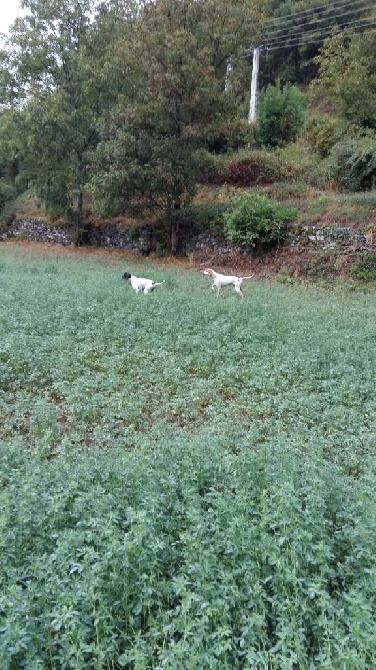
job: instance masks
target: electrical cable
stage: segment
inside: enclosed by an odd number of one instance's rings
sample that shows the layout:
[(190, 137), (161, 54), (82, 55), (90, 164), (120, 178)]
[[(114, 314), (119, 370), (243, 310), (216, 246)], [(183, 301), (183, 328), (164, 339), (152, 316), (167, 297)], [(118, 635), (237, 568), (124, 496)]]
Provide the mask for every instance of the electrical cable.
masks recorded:
[[(359, 12), (359, 9), (353, 9), (350, 11), (342, 14), (338, 14), (333, 16), (326, 16), (322, 18), (318, 19), (317, 18), (305, 23), (292, 26), (292, 29), (296, 28), (299, 29), (312, 24), (312, 21), (317, 24), (317, 23), (321, 23), (333, 20), (337, 18), (341, 18)], [(288, 26), (284, 26), (284, 28), (281, 28), (275, 31), (270, 33), (268, 31), (268, 36), (272, 39), (277, 33), (285, 31)], [(363, 8), (366, 9), (372, 9), (375, 7), (374, 3)]]
[[(272, 18), (268, 20), (269, 22), (274, 21), (279, 21), (290, 17), (295, 18), (303, 14), (309, 13), (313, 14), (319, 10), (324, 9), (336, 9), (336, 5), (342, 5), (344, 8), (348, 2), (346, 1), (344, 6), (343, 4), (343, 0), (337, 0), (329, 4), (321, 5), (317, 7), (312, 8), (291, 14), (279, 17)], [(367, 1), (365, 0), (349, 0), (348, 4), (352, 6)]]
[[(303, 36), (291, 38), (295, 41), (287, 43), (279, 43), (273, 44), (269, 47), (267, 44), (263, 45), (265, 49), (269, 51), (277, 49), (292, 48), (298, 46), (305, 46), (309, 44), (315, 44), (323, 42), (330, 35), (330, 31), (325, 33), (321, 33), (314, 39), (305, 41), (302, 37)], [(376, 28), (372, 28), (368, 30), (362, 30), (360, 34), (365, 34), (375, 32)], [(371, 26), (376, 26), (376, 22), (373, 22), (368, 25)], [(355, 27), (362, 28), (362, 26), (353, 26)]]
[[(299, 39), (304, 39), (307, 35), (308, 37), (314, 34), (318, 34), (322, 35), (329, 34), (335, 28), (339, 26), (329, 26), (326, 28), (322, 28), (318, 30), (314, 28), (310, 30), (304, 32), (300, 34), (292, 34), (290, 33), (277, 39), (273, 40), (265, 40), (264, 45), (268, 48), (272, 47), (284, 42)], [(358, 21), (352, 21), (345, 23), (341, 24), (340, 29), (352, 27), (354, 28), (366, 28), (370, 25), (374, 25), (374, 21), (370, 21), (369, 19), (365, 19)]]

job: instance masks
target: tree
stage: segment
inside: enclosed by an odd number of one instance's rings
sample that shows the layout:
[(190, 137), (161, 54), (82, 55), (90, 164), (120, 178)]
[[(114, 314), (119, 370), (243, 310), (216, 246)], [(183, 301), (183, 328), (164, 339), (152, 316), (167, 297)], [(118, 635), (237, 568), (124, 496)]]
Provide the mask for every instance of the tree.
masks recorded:
[(366, 35), (353, 34), (349, 31), (343, 31), (326, 40), (320, 54), (317, 58), (319, 69), (318, 78), (312, 82), (311, 88), (313, 93), (319, 96), (321, 100), (332, 106), (347, 124), (354, 124), (361, 128), (376, 128), (376, 39), (374, 34)]
[(257, 26), (260, 3), (253, 3), (248, 0), (238, 0), (234, 3), (217, 0), (158, 0), (141, 6), (139, 15), (125, 25), (124, 38), (118, 46), (119, 58), (123, 71), (133, 73), (138, 84), (136, 99), (129, 105), (119, 104), (116, 116), (103, 128), (102, 140), (96, 152), (95, 173), (92, 183), (92, 192), (97, 212), (108, 215), (117, 214), (127, 211), (165, 216), (169, 224), (172, 253), (176, 253), (178, 246), (178, 212), (193, 198), (203, 159), (202, 147), (215, 126), (236, 116), (237, 102), (234, 94), (228, 95), (225, 91), (225, 74), (228, 60), (249, 42), (249, 25)]
[(19, 173), (21, 148), (20, 143), (19, 115), (13, 110), (9, 109), (5, 109), (0, 112), (0, 171), (1, 177), (5, 179), (7, 183), (14, 187)]
[(257, 134), (261, 143), (266, 146), (274, 147), (294, 141), (304, 122), (306, 109), (306, 103), (304, 94), (295, 86), (288, 84), (282, 87), (278, 80), (275, 85), (269, 85), (264, 93), (260, 96)]
[(114, 22), (110, 27), (105, 8), (100, 9), (96, 0), (23, 0), (23, 7), (30, 11), (25, 17), (16, 21), (1, 60), (1, 101), (17, 109), (22, 119), (23, 147), (23, 166), (36, 191), (52, 212), (66, 215), (76, 221), (78, 241), (82, 236), (84, 224), (84, 196), (88, 173), (88, 157), (98, 141), (97, 125), (102, 114), (111, 106), (114, 98), (114, 78), (111, 67), (112, 57), (110, 53), (114, 31)]

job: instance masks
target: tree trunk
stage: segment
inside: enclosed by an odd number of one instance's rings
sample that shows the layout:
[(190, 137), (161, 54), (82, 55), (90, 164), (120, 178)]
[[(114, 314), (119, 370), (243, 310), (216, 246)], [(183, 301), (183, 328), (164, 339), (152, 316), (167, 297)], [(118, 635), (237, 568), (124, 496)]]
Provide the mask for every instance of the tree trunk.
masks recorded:
[(78, 152), (78, 158), (76, 170), (77, 174), (77, 185), (79, 185), (79, 189), (77, 197), (76, 220), (76, 244), (80, 245), (85, 244), (87, 235), (87, 231), (85, 231), (84, 218), (83, 208), (84, 202), (84, 197), (82, 189), (82, 177), (84, 168), (83, 167), (82, 156)]
[(83, 193), (81, 190), (78, 194), (77, 199), (77, 222), (80, 227), (82, 227), (83, 219)]
[(171, 214), (170, 221), (171, 221), (170, 226), (170, 235), (171, 253), (174, 257), (178, 252), (179, 242), (179, 226), (180, 222), (179, 218), (179, 214), (181, 206), (180, 203), (174, 203), (173, 210)]
[(173, 220), (171, 224), (171, 233), (170, 238), (171, 248), (171, 252), (173, 256), (177, 255), (178, 249), (178, 227), (177, 222)]
[(80, 190), (77, 196), (77, 207), (75, 215), (76, 233), (76, 245), (80, 245), (85, 243), (84, 217), (83, 214), (83, 194)]

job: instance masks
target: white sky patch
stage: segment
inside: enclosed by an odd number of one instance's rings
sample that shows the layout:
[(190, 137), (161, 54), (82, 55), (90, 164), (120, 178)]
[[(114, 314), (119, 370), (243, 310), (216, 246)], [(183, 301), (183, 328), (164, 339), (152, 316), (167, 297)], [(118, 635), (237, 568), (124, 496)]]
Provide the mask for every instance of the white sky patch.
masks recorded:
[(24, 12), (21, 8), (21, 0), (2, 0), (1, 4), (0, 15), (0, 33), (3, 33), (7, 34), (11, 25), (18, 16), (22, 16)]

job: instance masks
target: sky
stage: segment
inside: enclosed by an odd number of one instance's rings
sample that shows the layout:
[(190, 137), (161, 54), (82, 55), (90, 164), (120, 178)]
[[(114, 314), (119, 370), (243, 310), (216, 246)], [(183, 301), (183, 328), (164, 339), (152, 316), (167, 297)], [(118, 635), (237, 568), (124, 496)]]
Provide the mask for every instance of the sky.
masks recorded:
[(12, 24), (16, 17), (22, 14), (21, 5), (21, 0), (2, 0), (1, 4), (0, 15), (0, 33), (7, 33), (10, 25)]

